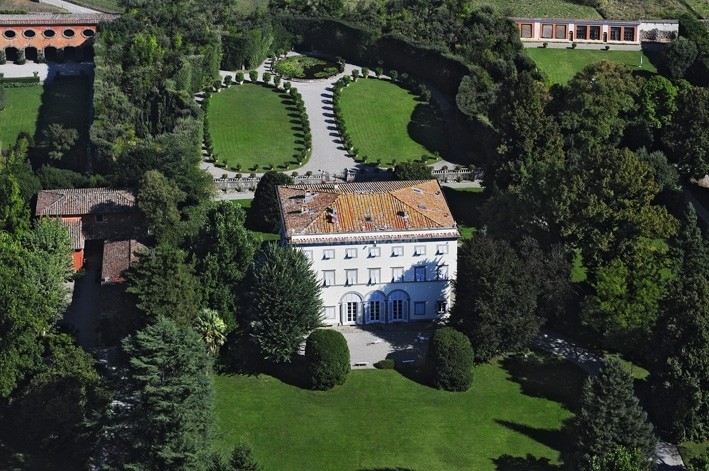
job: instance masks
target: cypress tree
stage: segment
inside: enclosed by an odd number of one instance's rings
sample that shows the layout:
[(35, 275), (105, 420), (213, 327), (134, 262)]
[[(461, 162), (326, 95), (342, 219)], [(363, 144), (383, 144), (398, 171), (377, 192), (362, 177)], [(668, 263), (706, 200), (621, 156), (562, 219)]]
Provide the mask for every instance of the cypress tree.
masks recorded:
[(292, 178), (284, 173), (273, 171), (268, 171), (261, 177), (254, 194), (254, 198), (251, 210), (249, 214), (250, 223), (255, 226), (269, 232), (278, 232), (280, 225), (280, 216), (278, 200), (276, 193), (276, 186), (294, 183)]
[(578, 457), (578, 469), (589, 470), (593, 461), (607, 458), (619, 447), (623, 447), (627, 450), (638, 450), (644, 455), (648, 470), (654, 462), (656, 439), (653, 433), (653, 429), (633, 392), (633, 380), (617, 360), (611, 360), (602, 368), (597, 377), (587, 379), (583, 389), (579, 410), (575, 422), (576, 442)]

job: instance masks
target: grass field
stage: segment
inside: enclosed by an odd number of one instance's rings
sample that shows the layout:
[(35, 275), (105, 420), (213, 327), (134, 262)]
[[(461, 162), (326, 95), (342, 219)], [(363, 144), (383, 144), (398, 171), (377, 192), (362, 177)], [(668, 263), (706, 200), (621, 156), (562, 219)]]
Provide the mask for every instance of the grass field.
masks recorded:
[(599, 19), (603, 17), (592, 7), (576, 1), (568, 0), (472, 0), (472, 7), (477, 8), (485, 5), (489, 5), (509, 16), (527, 17), (558, 18)]
[(105, 12), (112, 13), (122, 13), (125, 9), (119, 5), (118, 0), (66, 0), (75, 4), (86, 7)]
[[(680, 0), (605, 0), (603, 10), (607, 19), (626, 20), (648, 19), (671, 18), (676, 18), (678, 14), (689, 11)], [(698, 0), (698, 3), (706, 0)]]
[(369, 370), (353, 371), (344, 386), (325, 392), (310, 391), (286, 384), (270, 376), (215, 376), (218, 431), (216, 447), (226, 452), (240, 437), (252, 442), (256, 457), (266, 469), (310, 470), (372, 470), (376, 469), (431, 470), (467, 469), (480, 471), (499, 469), (531, 469), (530, 463), (548, 460), (551, 464), (543, 469), (555, 469), (562, 453), (568, 451), (569, 437), (562, 427), (572, 414), (585, 374), (568, 362), (546, 359), (543, 365), (514, 359), (477, 366), (472, 389), (464, 393), (443, 392), (415, 382), (392, 370)]
[[(633, 70), (641, 70), (650, 73), (656, 73), (657, 69), (648, 56), (638, 51), (614, 51), (578, 49), (532, 48), (526, 48), (527, 52), (536, 63), (539, 69), (546, 73), (552, 83), (565, 84), (579, 71), (589, 64), (603, 60), (607, 60), (625, 64)], [(639, 67), (641, 55), (642, 57), (642, 67)]]
[(39, 86), (11, 88), (5, 89), (9, 100), (6, 109), (0, 112), (0, 143), (4, 147), (13, 144), (20, 132), (25, 132), (33, 136), (36, 144), (41, 146), (43, 139), (42, 131), (50, 124), (58, 123), (68, 128), (75, 128), (79, 133), (79, 139), (71, 150), (66, 154), (69, 164), (77, 164), (83, 159), (88, 139), (88, 112), (90, 101), (90, 81), (86, 78), (63, 78), (44, 86)]
[(298, 129), (299, 117), (294, 111), (295, 107), (288, 105), (289, 101), (286, 95), (277, 93), (270, 87), (246, 83), (242, 85), (236, 85), (212, 96), (208, 112), (209, 130), (213, 141), (214, 151), (218, 156), (219, 160), (227, 162), (230, 169), (238, 164), (242, 164), (242, 171), (265, 171), (270, 164), (281, 170), (298, 165), (295, 159), (296, 149), (302, 148), (302, 141), (297, 141)]
[(688, 4), (700, 15), (707, 20), (709, 17), (709, 0), (686, 0), (687, 4)]
[(68, 13), (66, 10), (49, 4), (36, 2), (29, 0), (0, 0), (0, 11), (19, 11), (31, 13)]
[(429, 105), (419, 102), (415, 95), (401, 87), (388, 81), (373, 79), (360, 79), (341, 92), (342, 117), (351, 136), (353, 146), (358, 149), (360, 157), (367, 156), (370, 163), (381, 159), (381, 165), (393, 165), (397, 162), (419, 160), (423, 154), (431, 155), (435, 152), (445, 155), (446, 135), (442, 121), (435, 118)]

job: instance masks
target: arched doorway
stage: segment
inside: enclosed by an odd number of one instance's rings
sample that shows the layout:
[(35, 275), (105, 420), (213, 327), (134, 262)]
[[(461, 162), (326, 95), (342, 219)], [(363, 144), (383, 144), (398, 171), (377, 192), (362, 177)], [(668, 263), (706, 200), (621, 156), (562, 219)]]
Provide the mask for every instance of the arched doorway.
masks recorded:
[(410, 299), (408, 294), (401, 290), (395, 290), (389, 294), (387, 299), (388, 303), (388, 322), (406, 322), (409, 318), (409, 303)]
[(49, 46), (44, 49), (45, 57), (46, 61), (56, 62), (58, 59), (57, 47)]
[(385, 315), (386, 298), (385, 294), (380, 291), (375, 291), (368, 294), (365, 299), (364, 311), (364, 322), (367, 324), (375, 324), (385, 322)]
[(26, 60), (36, 62), (38, 58), (38, 51), (36, 47), (26, 47), (25, 50)]
[(344, 295), (341, 299), (340, 303), (341, 325), (353, 325), (362, 323), (362, 296), (357, 293), (351, 292)]
[(75, 47), (71, 46), (69, 46), (64, 48), (64, 55), (63, 57), (65, 61), (75, 61), (77, 56), (77, 52)]
[(14, 47), (9, 47), (5, 49), (6, 56), (6, 60), (8, 63), (12, 63), (18, 60), (18, 49)]

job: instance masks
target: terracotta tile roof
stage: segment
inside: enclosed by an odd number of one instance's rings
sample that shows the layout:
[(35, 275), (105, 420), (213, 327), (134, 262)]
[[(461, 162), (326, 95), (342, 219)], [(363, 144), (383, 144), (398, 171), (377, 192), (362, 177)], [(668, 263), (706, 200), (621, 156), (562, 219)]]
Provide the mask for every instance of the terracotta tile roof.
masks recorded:
[(318, 235), (327, 236), (358, 233), (416, 231), (438, 229), (447, 229), (454, 236), (459, 233), (437, 180), (422, 180), (420, 181), (368, 182), (347, 183), (335, 185), (285, 185), (277, 187), (277, 191), (287, 237), (298, 235)]
[(62, 224), (68, 228), (71, 241), (72, 249), (75, 250), (80, 250), (84, 248), (84, 244), (85, 240), (82, 231), (82, 223), (80, 219), (74, 220), (61, 220)]
[(135, 195), (131, 190), (123, 189), (95, 188), (87, 188), (85, 189), (61, 189), (40, 191), (38, 195), (35, 214), (39, 216), (59, 216), (93, 214), (120, 213), (137, 211)]
[(116, 283), (124, 281), (122, 274), (133, 263), (138, 259), (134, 252), (147, 248), (146, 246), (137, 240), (131, 239), (129, 240), (105, 240), (103, 248), (103, 255), (101, 281), (103, 283)]
[(33, 13), (35, 14), (0, 14), (0, 26), (20, 25), (24, 26), (41, 25), (96, 25), (101, 21), (112, 21), (121, 15), (100, 13), (90, 14), (87, 13), (73, 14)]

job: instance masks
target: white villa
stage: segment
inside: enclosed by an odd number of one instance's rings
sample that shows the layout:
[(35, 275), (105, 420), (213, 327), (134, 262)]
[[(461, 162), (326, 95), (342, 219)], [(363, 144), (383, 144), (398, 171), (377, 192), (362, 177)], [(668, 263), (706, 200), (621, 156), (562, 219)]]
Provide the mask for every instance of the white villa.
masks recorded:
[(451, 301), (451, 280), (456, 274), (458, 230), (437, 180), (378, 182), (308, 185), (286, 185), (277, 187), (281, 216), (281, 241), (303, 251), (312, 262), (312, 267), (322, 284), (321, 294), (324, 306), (323, 318), (326, 325), (353, 325), (406, 322), (436, 319), (446, 314)]

